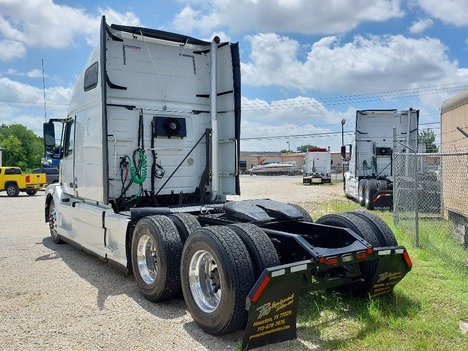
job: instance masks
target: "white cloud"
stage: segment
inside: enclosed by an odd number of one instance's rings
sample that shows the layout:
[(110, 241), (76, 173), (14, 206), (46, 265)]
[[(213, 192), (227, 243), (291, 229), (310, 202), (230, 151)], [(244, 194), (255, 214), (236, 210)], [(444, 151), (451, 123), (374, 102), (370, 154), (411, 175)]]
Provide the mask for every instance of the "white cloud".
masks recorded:
[(410, 33), (421, 33), (433, 25), (433, 21), (430, 19), (424, 19), (426, 20), (421, 20), (413, 23), (409, 29)]
[(342, 43), (340, 38), (332, 36), (323, 38), (312, 45), (306, 59), (301, 61), (298, 57), (299, 43), (289, 38), (273, 34), (260, 34), (246, 38), (252, 46), (251, 54), (242, 66), (243, 83), (253, 86), (279, 86), (300, 90), (315, 89), (320, 91), (352, 93), (375, 92), (415, 87), (415, 81), (420, 85), (436, 84), (457, 75), (458, 63), (449, 59), (446, 54), (447, 48), (440, 40), (428, 37), (417, 39), (407, 38), (401, 35), (391, 36), (356, 36), (352, 42)]
[(333, 1), (313, 0), (210, 0), (206, 1), (192, 1), (174, 19), (173, 24), (178, 30), (191, 31), (196, 28), (204, 32), (209, 32), (221, 26), (225, 26), (236, 32), (252, 31), (277, 32), (295, 32), (309, 34), (338, 33), (346, 32), (354, 28), (361, 22), (380, 22), (396, 17), (400, 17), (404, 14), (400, 8), (400, 0), (375, 0), (371, 2), (364, 0), (337, 0)]
[(0, 47), (2, 48), (0, 51), (0, 61), (7, 61), (15, 58), (19, 58), (24, 57), (26, 53), (26, 49), (24, 45), (20, 42), (14, 40), (10, 40), (6, 39), (7, 40), (0, 40)]
[(94, 43), (98, 37), (101, 13), (107, 16), (108, 23), (116, 22), (128, 25), (139, 25), (139, 18), (131, 12), (120, 13), (108, 8), (98, 8), (99, 15), (91, 15), (82, 8), (56, 4), (50, 0), (23, 0), (20, 5), (17, 1), (0, 1), (0, 40), (3, 36), (3, 42), (8, 41), (10, 45), (2, 45), (2, 51), (0, 55), (0, 59), (5, 60), (24, 56), (27, 47), (58, 48), (64, 48), (74, 44), (76, 38), (83, 37), (86, 41)]
[(444, 22), (458, 26), (468, 26), (468, 1), (464, 0), (452, 0), (448, 1), (434, 0), (416, 0), (416, 2), (425, 12), (429, 14), (433, 17), (441, 20)]
[[(42, 123), (44, 122), (43, 97), (43, 89), (26, 84), (11, 80), (5, 77), (0, 77), (0, 84), (1, 98), (0, 107), (2, 110), (0, 117), (0, 124), (8, 124), (19, 123), (34, 131), (38, 135), (42, 135)], [(64, 117), (66, 114), (67, 106), (72, 94), (72, 88), (62, 87), (46, 88), (47, 113), (48, 117)]]
[(42, 77), (42, 71), (38, 69), (34, 69), (30, 71), (26, 73), (26, 75), (31, 78), (37, 78)]
[[(241, 150), (272, 151), (279, 151), (287, 148), (285, 143), (290, 142), (291, 150), (295, 150), (300, 145), (311, 144), (323, 147), (331, 146), (333, 151), (338, 151), (341, 144), (341, 120), (344, 118), (348, 120), (345, 131), (350, 131), (352, 128), (355, 109), (351, 106), (344, 112), (328, 109), (321, 103), (315, 99), (306, 97), (299, 97), (292, 99), (274, 101), (270, 103), (260, 99), (248, 99), (244, 97), (242, 100), (243, 112), (241, 131)], [(335, 133), (330, 135), (326, 133)]]

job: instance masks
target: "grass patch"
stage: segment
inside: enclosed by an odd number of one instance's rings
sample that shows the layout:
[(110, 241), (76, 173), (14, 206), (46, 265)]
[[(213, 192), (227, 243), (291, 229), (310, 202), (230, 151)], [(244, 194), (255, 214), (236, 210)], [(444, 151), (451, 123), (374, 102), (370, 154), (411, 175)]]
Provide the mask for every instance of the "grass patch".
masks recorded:
[[(468, 260), (468, 252), (451, 237), (449, 224), (442, 220), (420, 223), (420, 248), (414, 248), (414, 237), (394, 227), (391, 212), (375, 212), (388, 223), (394, 232), (400, 245), (406, 246), (413, 262), (413, 269), (396, 287), (392, 295), (371, 299), (352, 298), (336, 292), (316, 292), (303, 295), (300, 300), (298, 319), (298, 337), (317, 343), (320, 350), (350, 350), (354, 351), (385, 350), (468, 350), (468, 334), (463, 334), (459, 325), (461, 320), (468, 321), (468, 269), (465, 264)], [(324, 214), (350, 211), (361, 207), (352, 201), (345, 199), (331, 201), (327, 203), (304, 206), (308, 209), (314, 206), (313, 217), (318, 218), (316, 213)]]

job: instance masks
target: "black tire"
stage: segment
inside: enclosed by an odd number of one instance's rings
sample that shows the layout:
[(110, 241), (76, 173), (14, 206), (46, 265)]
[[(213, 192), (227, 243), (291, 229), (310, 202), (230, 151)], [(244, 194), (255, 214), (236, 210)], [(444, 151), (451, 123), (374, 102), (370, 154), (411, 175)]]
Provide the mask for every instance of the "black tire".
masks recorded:
[(168, 299), (177, 295), (180, 291), (180, 261), (182, 249), (182, 242), (176, 227), (172, 221), (165, 216), (158, 215), (143, 218), (139, 220), (135, 227), (131, 247), (131, 256), (133, 271), (136, 281), (138, 287), (143, 296), (147, 299), (154, 302)]
[(361, 206), (363, 206), (365, 205), (365, 201), (364, 192), (365, 186), (367, 182), (367, 179), (361, 179), (358, 184), (358, 201)]
[(57, 228), (56, 213), (55, 204), (53, 200), (51, 200), (48, 210), (48, 219), (50, 234), (53, 241), (57, 244), (62, 244), (63, 242), (60, 235), (57, 232)]
[(364, 190), (364, 194), (365, 206), (368, 210), (373, 210), (374, 208), (374, 203), (372, 198), (373, 196), (377, 191), (377, 181), (373, 179), (371, 179), (366, 182)]
[(5, 189), (6, 192), (9, 197), (17, 197), (19, 193), (19, 189), (16, 183), (8, 183)]
[(377, 180), (376, 182), (377, 190), (381, 191), (382, 190), (387, 190), (388, 186), (387, 187), (387, 182), (384, 180)]
[(193, 215), (186, 213), (177, 213), (166, 216), (175, 224), (183, 244), (186, 240), (190, 233), (196, 229), (200, 228), (201, 226), (197, 219)]
[(32, 196), (36, 195), (37, 194), (37, 190), (26, 190), (27, 195)]
[(365, 210), (357, 210), (349, 213), (358, 216), (368, 221), (372, 225), (374, 226), (374, 231), (378, 238), (379, 242), (381, 246), (397, 246), (398, 243), (393, 232), (384, 220), (379, 217), (373, 213)]
[[(379, 242), (372, 226), (362, 219), (357, 216), (346, 213), (342, 213), (340, 214), (336, 214), (326, 215), (317, 220), (316, 223), (329, 225), (351, 229), (357, 234), (373, 246), (379, 246)], [(349, 286), (339, 287), (336, 290), (349, 293), (355, 296), (365, 296), (368, 292), (376, 271), (378, 263), (377, 261), (369, 261), (358, 264), (361, 271), (361, 277), (363, 281), (353, 284)]]
[(294, 203), (288, 203), (288, 204), (296, 209), (301, 213), (303, 217), (303, 221), (306, 222), (313, 223), (313, 220), (308, 211), (307, 211), (302, 207), (301, 206)]
[(245, 245), (249, 253), (254, 268), (255, 278), (256, 280), (264, 270), (266, 268), (276, 266), (280, 264), (280, 259), (272, 242), (265, 232), (260, 228), (253, 224), (247, 223), (241, 223), (239, 224), (232, 224), (227, 227), (231, 229), (239, 236)]
[(182, 255), (181, 268), (181, 278), (183, 296), (192, 317), (198, 326), (207, 333), (213, 335), (222, 335), (236, 330), (245, 326), (248, 315), (245, 305), (246, 298), (255, 282), (253, 267), (247, 248), (237, 234), (227, 227), (220, 226), (198, 228), (187, 238)]
[(318, 219), (315, 223), (330, 225), (338, 227), (346, 228), (350, 229), (368, 242), (373, 246), (379, 246), (379, 241), (375, 233), (373, 228), (367, 221), (349, 213), (340, 213), (338, 214), (332, 214), (326, 215)]

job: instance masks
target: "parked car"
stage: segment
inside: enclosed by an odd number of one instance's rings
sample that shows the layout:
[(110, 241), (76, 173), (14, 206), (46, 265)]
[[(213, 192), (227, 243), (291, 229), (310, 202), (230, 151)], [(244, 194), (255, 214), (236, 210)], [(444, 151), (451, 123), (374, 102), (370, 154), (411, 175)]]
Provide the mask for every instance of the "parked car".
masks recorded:
[(41, 172), (38, 174), (27, 173), (23, 173), (19, 167), (0, 167), (0, 191), (5, 191), (9, 197), (14, 197), (18, 196), (20, 192), (25, 192), (29, 195), (35, 195), (39, 189), (43, 188), (46, 184), (46, 175)]
[(33, 173), (45, 173), (46, 175), (46, 179), (47, 185), (54, 183), (58, 183), (59, 179), (59, 170), (55, 167), (41, 167), (30, 172)]

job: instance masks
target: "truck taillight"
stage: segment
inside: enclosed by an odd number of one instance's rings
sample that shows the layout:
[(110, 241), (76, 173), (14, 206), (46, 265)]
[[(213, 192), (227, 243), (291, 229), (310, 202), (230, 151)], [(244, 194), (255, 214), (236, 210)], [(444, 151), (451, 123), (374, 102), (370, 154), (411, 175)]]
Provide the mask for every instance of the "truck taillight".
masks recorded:
[(25, 179), (28, 184), (30, 181), (30, 177), (28, 174), (25, 178)]
[(356, 258), (359, 259), (365, 259), (367, 257), (367, 253), (365, 251), (361, 251), (361, 252), (356, 253)]
[(334, 257), (331, 257), (326, 259), (326, 264), (329, 265), (334, 265), (338, 263), (338, 258)]

